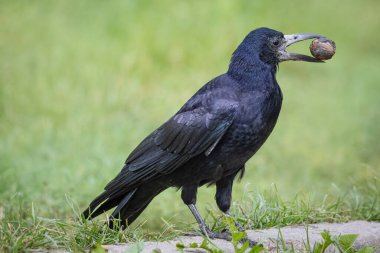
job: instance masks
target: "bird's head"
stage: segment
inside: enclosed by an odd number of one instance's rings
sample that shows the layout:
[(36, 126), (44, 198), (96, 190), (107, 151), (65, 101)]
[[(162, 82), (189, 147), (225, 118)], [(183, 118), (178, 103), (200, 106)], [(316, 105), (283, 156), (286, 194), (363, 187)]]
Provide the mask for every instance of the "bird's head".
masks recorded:
[(323, 37), (322, 35), (314, 34), (295, 34), (287, 35), (275, 30), (267, 28), (259, 28), (250, 32), (236, 50), (234, 54), (238, 59), (243, 57), (251, 58), (252, 61), (258, 59), (263, 62), (269, 64), (276, 66), (279, 62), (291, 60), (294, 61), (321, 62), (323, 61), (310, 56), (297, 53), (287, 52), (286, 49), (290, 45), (304, 40)]

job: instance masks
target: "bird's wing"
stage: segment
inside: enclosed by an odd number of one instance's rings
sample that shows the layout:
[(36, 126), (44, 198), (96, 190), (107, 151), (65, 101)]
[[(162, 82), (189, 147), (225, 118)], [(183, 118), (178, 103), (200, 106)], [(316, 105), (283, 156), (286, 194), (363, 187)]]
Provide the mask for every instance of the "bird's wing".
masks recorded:
[(148, 180), (159, 174), (169, 174), (193, 157), (203, 153), (208, 156), (222, 137), (233, 121), (238, 107), (238, 102), (224, 99), (220, 99), (213, 102), (211, 107), (199, 107), (192, 110), (179, 112), (150, 135), (131, 153), (127, 160), (123, 169), (116, 178), (107, 185), (105, 189), (122, 188), (130, 184)]

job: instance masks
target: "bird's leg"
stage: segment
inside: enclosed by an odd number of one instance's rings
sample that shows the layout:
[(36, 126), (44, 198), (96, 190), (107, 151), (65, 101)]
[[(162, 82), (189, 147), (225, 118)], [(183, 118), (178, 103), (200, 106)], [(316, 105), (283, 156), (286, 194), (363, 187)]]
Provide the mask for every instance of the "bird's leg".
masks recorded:
[(237, 228), (239, 232), (241, 232), (245, 231), (245, 230), (241, 224), (237, 221), (232, 213), (228, 210), (224, 212), (226, 213), (225, 214), (233, 218), (235, 225)]
[(181, 195), (182, 199), (184, 202), (189, 208), (196, 220), (199, 226), (202, 233), (210, 238), (216, 238), (228, 240), (231, 240), (231, 236), (229, 232), (224, 232), (220, 233), (212, 232), (208, 227), (199, 213), (195, 205), (196, 201), (196, 196), (198, 185), (192, 185), (188, 186), (183, 186)]
[(231, 239), (231, 234), (227, 231), (222, 232), (220, 233), (216, 232), (212, 232), (205, 223), (203, 219), (200, 215), (195, 205), (193, 204), (187, 205), (194, 216), (198, 223), (202, 234), (212, 239), (216, 238), (230, 241)]
[[(245, 232), (245, 230), (243, 226), (237, 221), (232, 213), (228, 210), (225, 212), (223, 212), (227, 215), (233, 218), (235, 225), (237, 228), (239, 232)], [(250, 247), (252, 247), (258, 244), (256, 243), (258, 242), (248, 239), (249, 238), (244, 238), (240, 240), (241, 243), (245, 243), (246, 241), (248, 242)]]
[[(242, 225), (236, 221), (236, 220), (229, 210), (231, 205), (232, 191), (233, 180), (236, 174), (235, 174), (228, 177), (221, 178), (220, 180), (216, 182), (216, 194), (215, 196), (216, 202), (220, 210), (224, 213), (232, 217), (236, 226), (237, 227), (239, 232), (243, 232), (245, 231)], [(243, 243), (247, 241), (248, 241), (251, 247), (257, 244), (257, 242), (247, 239), (249, 238), (244, 238), (240, 241)]]
[(217, 205), (218, 205), (219, 209), (227, 215), (233, 218), (234, 221), (236, 226), (240, 232), (244, 231), (244, 229), (242, 225), (238, 222), (236, 220), (233, 214), (229, 211), (231, 204), (232, 194), (232, 190), (233, 180), (235, 175), (232, 176), (223, 178), (216, 182), (216, 193), (215, 197)]

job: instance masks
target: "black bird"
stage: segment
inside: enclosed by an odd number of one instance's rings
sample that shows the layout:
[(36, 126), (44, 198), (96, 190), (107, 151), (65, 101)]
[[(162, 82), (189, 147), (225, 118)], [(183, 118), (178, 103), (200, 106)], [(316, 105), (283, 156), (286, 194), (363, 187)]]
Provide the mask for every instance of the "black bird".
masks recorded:
[(290, 60), (316, 62), (323, 62), (310, 56), (287, 52), (286, 47), (298, 41), (322, 37), (316, 34), (297, 34), (289, 35), (267, 28), (260, 28), (250, 32), (234, 52), (227, 72), (211, 80), (190, 98), (176, 114), (143, 140), (129, 156), (120, 172), (111, 182), (107, 184), (103, 193), (93, 200), (83, 214), (84, 218), (92, 218), (110, 209), (116, 207), (110, 217), (109, 226), (114, 227), (113, 219), (120, 219), (123, 227), (132, 223), (158, 194), (170, 187), (180, 187), (182, 200), (189, 208), (200, 226), (202, 233), (212, 238), (226, 238), (225, 234), (212, 232), (206, 225), (195, 206), (198, 186), (216, 184), (216, 202), (221, 211), (229, 215), (233, 182), (238, 173), (243, 176), (245, 163), (258, 151), (273, 130), (280, 112), (282, 101), (282, 93), (275, 77), (280, 62)]

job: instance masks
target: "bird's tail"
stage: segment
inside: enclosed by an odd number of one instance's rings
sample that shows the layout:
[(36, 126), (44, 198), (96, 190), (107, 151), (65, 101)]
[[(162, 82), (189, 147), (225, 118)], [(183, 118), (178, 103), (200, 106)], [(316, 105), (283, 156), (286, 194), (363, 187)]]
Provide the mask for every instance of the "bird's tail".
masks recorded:
[[(120, 196), (116, 197), (111, 197), (108, 191), (104, 191), (103, 193), (98, 196), (92, 201), (87, 209), (82, 214), (85, 219), (91, 219), (113, 208), (118, 205), (123, 198), (125, 196), (121, 197)], [(127, 197), (129, 195), (133, 195), (133, 191), (127, 193)]]
[(116, 223), (113, 221), (116, 219), (120, 219), (120, 226), (125, 227), (133, 222), (142, 212), (153, 199), (156, 196), (160, 193), (165, 189), (158, 185), (153, 183), (149, 184), (143, 184), (137, 187), (120, 197), (115, 197), (113, 198), (108, 195), (106, 191), (101, 194), (95, 199), (91, 202), (89, 206), (83, 213), (84, 218), (91, 219), (115, 207), (116, 207), (110, 217), (109, 224), (112, 229)]

